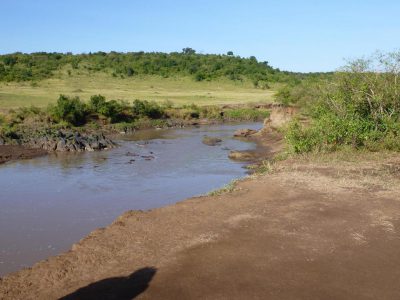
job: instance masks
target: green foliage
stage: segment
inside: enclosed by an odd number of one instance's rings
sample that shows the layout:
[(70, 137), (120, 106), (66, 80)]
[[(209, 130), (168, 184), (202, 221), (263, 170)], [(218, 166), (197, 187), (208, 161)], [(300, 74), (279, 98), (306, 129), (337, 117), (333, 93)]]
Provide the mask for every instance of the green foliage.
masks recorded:
[(100, 95), (92, 95), (89, 102), (89, 108), (94, 112), (99, 112), (106, 103), (106, 99), (104, 96)]
[(269, 111), (264, 109), (244, 108), (238, 108), (236, 109), (230, 109), (225, 111), (224, 114), (224, 118), (228, 120), (237, 121), (259, 121), (263, 120), (269, 116)]
[(34, 106), (12, 110), (4, 117), (0, 116), (0, 126), (7, 128), (8, 132), (16, 128), (23, 131), (24, 129), (42, 127), (43, 125), (55, 128), (61, 128), (73, 126), (81, 126), (86, 125), (86, 128), (97, 129), (103, 126), (113, 124), (108, 128), (123, 129), (158, 127), (164, 127), (174, 122), (183, 123), (197, 119), (202, 119), (234, 121), (249, 120), (253, 121), (262, 120), (268, 116), (269, 112), (265, 109), (247, 108), (230, 108), (224, 109), (218, 106), (200, 106), (193, 104), (176, 107), (169, 101), (159, 104), (153, 101), (141, 100), (136, 99), (131, 105), (125, 101), (112, 100), (108, 101), (103, 95), (93, 95), (87, 103), (81, 101), (79, 97), (69, 97), (64, 95), (60, 95), (55, 105), (48, 106), (47, 109), (41, 109)]
[(18, 139), (19, 137), (19, 135), (17, 131), (14, 126), (12, 126), (8, 124), (4, 124), (0, 126), (0, 136), (5, 138), (8, 139)]
[(197, 72), (195, 75), (195, 80), (198, 81), (202, 81), (206, 79), (206, 75), (202, 72)]
[(193, 49), (188, 47), (187, 48), (183, 48), (182, 51), (183, 54), (189, 55), (193, 55), (197, 52)]
[(164, 108), (160, 105), (157, 103), (153, 101), (141, 100), (136, 99), (133, 103), (132, 110), (134, 116), (137, 117), (148, 117), (152, 119), (159, 119), (163, 117), (165, 113)]
[(290, 87), (285, 85), (279, 89), (275, 96), (276, 101), (286, 106), (290, 105), (290, 104), (295, 102), (296, 98), (293, 97), (291, 92), (291, 88)]
[(53, 77), (56, 71), (67, 67), (67, 73), (72, 76), (71, 68), (74, 70), (85, 69), (91, 72), (105, 72), (114, 77), (126, 77), (145, 75), (156, 75), (164, 77), (192, 75), (196, 81), (213, 80), (224, 77), (233, 80), (253, 80), (265, 89), (269, 83), (280, 82), (293, 83), (312, 75), (284, 72), (269, 66), (268, 62), (258, 62), (255, 57), (245, 58), (234, 56), (231, 50), (226, 55), (206, 54), (197, 54), (193, 48), (184, 48), (181, 53), (175, 52), (169, 53), (151, 52), (153, 53), (137, 52), (122, 53), (114, 52), (99, 52), (86, 54), (56, 53), (39, 52), (30, 54), (18, 53), (0, 55), (0, 81), (24, 81), (37, 80)]
[(350, 146), (354, 148), (364, 147), (370, 150), (376, 151), (380, 149), (387, 149), (400, 151), (400, 85), (398, 84), (400, 72), (400, 52), (396, 53), (378, 54), (368, 60), (357, 60), (348, 64), (342, 71), (336, 73), (332, 83), (326, 85), (320, 93), (318, 100), (314, 102), (310, 109), (311, 123), (307, 126), (303, 126), (295, 120), (288, 128), (286, 138), (293, 152), (300, 153), (314, 151), (333, 151), (342, 146)]
[(285, 106), (296, 105), (303, 108), (307, 108), (311, 105), (315, 104), (316, 100), (321, 96), (322, 89), (326, 88), (327, 85), (331, 83), (334, 77), (332, 73), (314, 73), (316, 74), (311, 74), (306, 78), (300, 81), (289, 82), (289, 83), (281, 86), (275, 95), (275, 100)]
[(91, 112), (97, 113), (109, 119), (111, 123), (126, 121), (130, 119), (129, 112), (128, 113), (129, 108), (128, 104), (122, 101), (118, 101), (114, 100), (106, 101), (105, 97), (101, 95), (95, 95), (90, 98), (89, 105)]
[(138, 129), (153, 128), (157, 128), (155, 127), (161, 128), (166, 126), (166, 121), (162, 119), (151, 119), (147, 117), (142, 117), (137, 119), (132, 123), (134, 128)]
[[(194, 119), (198, 119), (200, 116), (201, 112), (201, 108), (198, 106), (194, 104), (189, 104), (191, 105), (183, 105), (182, 107), (176, 108), (172, 108), (166, 109), (165, 113), (169, 118), (176, 119), (187, 120)], [(202, 117), (207, 117), (203, 115)]]
[(111, 123), (123, 121), (122, 120), (130, 119), (129, 118), (128, 116), (124, 114), (128, 106), (126, 103), (119, 101), (114, 100), (110, 100), (110, 101), (105, 102), (103, 106), (98, 110), (98, 113), (110, 119)]
[(55, 106), (49, 107), (49, 111), (51, 116), (57, 121), (64, 121), (72, 125), (77, 126), (84, 124), (86, 121), (86, 117), (89, 112), (87, 105), (83, 102), (77, 97), (72, 98), (62, 95), (61, 94)]

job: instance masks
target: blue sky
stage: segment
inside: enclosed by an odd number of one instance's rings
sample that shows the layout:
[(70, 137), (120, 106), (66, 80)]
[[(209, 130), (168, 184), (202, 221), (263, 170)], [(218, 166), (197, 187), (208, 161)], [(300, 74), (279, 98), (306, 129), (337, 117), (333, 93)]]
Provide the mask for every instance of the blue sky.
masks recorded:
[(184, 47), (191, 47), (202, 53), (225, 53), (230, 50), (238, 55), (247, 57), (253, 55), (263, 61), (269, 61), (272, 66), (291, 71), (325, 71), (334, 70), (344, 64), (344, 60), (371, 54), (376, 50), (391, 51), (400, 49), (400, 0), (322, 0), (318, 1), (304, 0), (265, 0), (200, 0), (196, 1), (168, 0), (107, 0), (1, 0), (0, 29), (0, 53), (45, 51), (70, 52), (77, 53), (95, 51), (180, 51)]

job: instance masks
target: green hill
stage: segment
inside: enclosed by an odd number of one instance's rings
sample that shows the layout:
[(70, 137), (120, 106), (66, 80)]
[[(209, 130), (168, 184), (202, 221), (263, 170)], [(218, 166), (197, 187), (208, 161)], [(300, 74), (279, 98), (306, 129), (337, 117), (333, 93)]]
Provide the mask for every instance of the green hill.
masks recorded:
[(157, 75), (167, 78), (175, 75), (184, 76), (191, 76), (195, 81), (212, 80), (220, 78), (227, 78), (231, 80), (241, 80), (248, 79), (252, 80), (255, 86), (276, 82), (282, 82), (294, 79), (294, 75), (301, 76), (301, 74), (283, 72), (270, 66), (267, 62), (259, 62), (255, 57), (245, 58), (234, 56), (231, 52), (227, 55), (205, 54), (197, 54), (192, 48), (186, 48), (180, 53), (162, 53), (154, 52), (150, 53), (140, 52), (123, 53), (113, 52), (99, 52), (86, 54), (56, 53), (47, 53), (43, 52), (30, 54), (18, 53), (9, 54), (0, 56), (0, 81), (24, 81), (39, 80), (54, 77), (56, 71), (67, 67), (68, 71), (84, 69), (93, 72), (104, 72), (114, 77), (131, 77), (141, 75)]
[(109, 99), (117, 99), (129, 101), (136, 99), (154, 100), (158, 102), (168, 100), (178, 104), (194, 103), (198, 105), (215, 104), (225, 104), (272, 101), (276, 88), (283, 84), (294, 84), (309, 76), (315, 76), (315, 74), (306, 74), (285, 72), (272, 67), (266, 62), (260, 62), (254, 57), (246, 58), (235, 56), (231, 53), (225, 55), (207, 54), (197, 54), (192, 48), (185, 48), (181, 53), (156, 53), (134, 52), (130, 53), (100, 52), (86, 54), (56, 53), (34, 53), (30, 54), (18, 53), (0, 55), (0, 109), (5, 109), (31, 105), (42, 106), (55, 102), (60, 94), (78, 96), (84, 100), (88, 100), (92, 94), (103, 94)]

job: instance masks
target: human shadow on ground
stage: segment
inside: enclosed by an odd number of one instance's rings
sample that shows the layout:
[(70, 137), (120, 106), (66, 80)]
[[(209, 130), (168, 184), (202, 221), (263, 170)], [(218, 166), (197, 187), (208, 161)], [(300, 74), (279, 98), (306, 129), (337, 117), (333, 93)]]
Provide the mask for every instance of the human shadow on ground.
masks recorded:
[(74, 292), (59, 299), (60, 300), (87, 300), (91, 299), (106, 300), (116, 299), (121, 300), (128, 300), (133, 299), (145, 291), (149, 286), (149, 284), (157, 271), (157, 269), (153, 267), (145, 267), (135, 271), (135, 272), (126, 277), (117, 277), (104, 279), (79, 289)]

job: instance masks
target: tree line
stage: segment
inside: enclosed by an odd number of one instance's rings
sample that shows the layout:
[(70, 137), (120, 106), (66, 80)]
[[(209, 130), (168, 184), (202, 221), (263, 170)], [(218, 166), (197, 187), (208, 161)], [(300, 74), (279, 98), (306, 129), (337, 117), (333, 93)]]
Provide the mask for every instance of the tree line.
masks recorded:
[(111, 76), (124, 78), (142, 75), (156, 75), (164, 77), (179, 76), (191, 76), (195, 81), (212, 80), (227, 78), (234, 81), (251, 80), (255, 87), (268, 88), (270, 83), (280, 82), (287, 83), (295, 83), (310, 75), (306, 74), (289, 72), (274, 68), (266, 61), (259, 61), (253, 56), (246, 58), (234, 55), (232, 51), (228, 51), (226, 55), (214, 54), (198, 54), (193, 48), (185, 48), (180, 52), (165, 53), (159, 52), (130, 52), (126, 53), (116, 52), (99, 52), (84, 54), (36, 52), (28, 54), (24, 53), (16, 53), (0, 55), (0, 81), (36, 81), (53, 77), (56, 71), (65, 68), (71, 76), (74, 70), (82, 69), (92, 72), (106, 72)]

